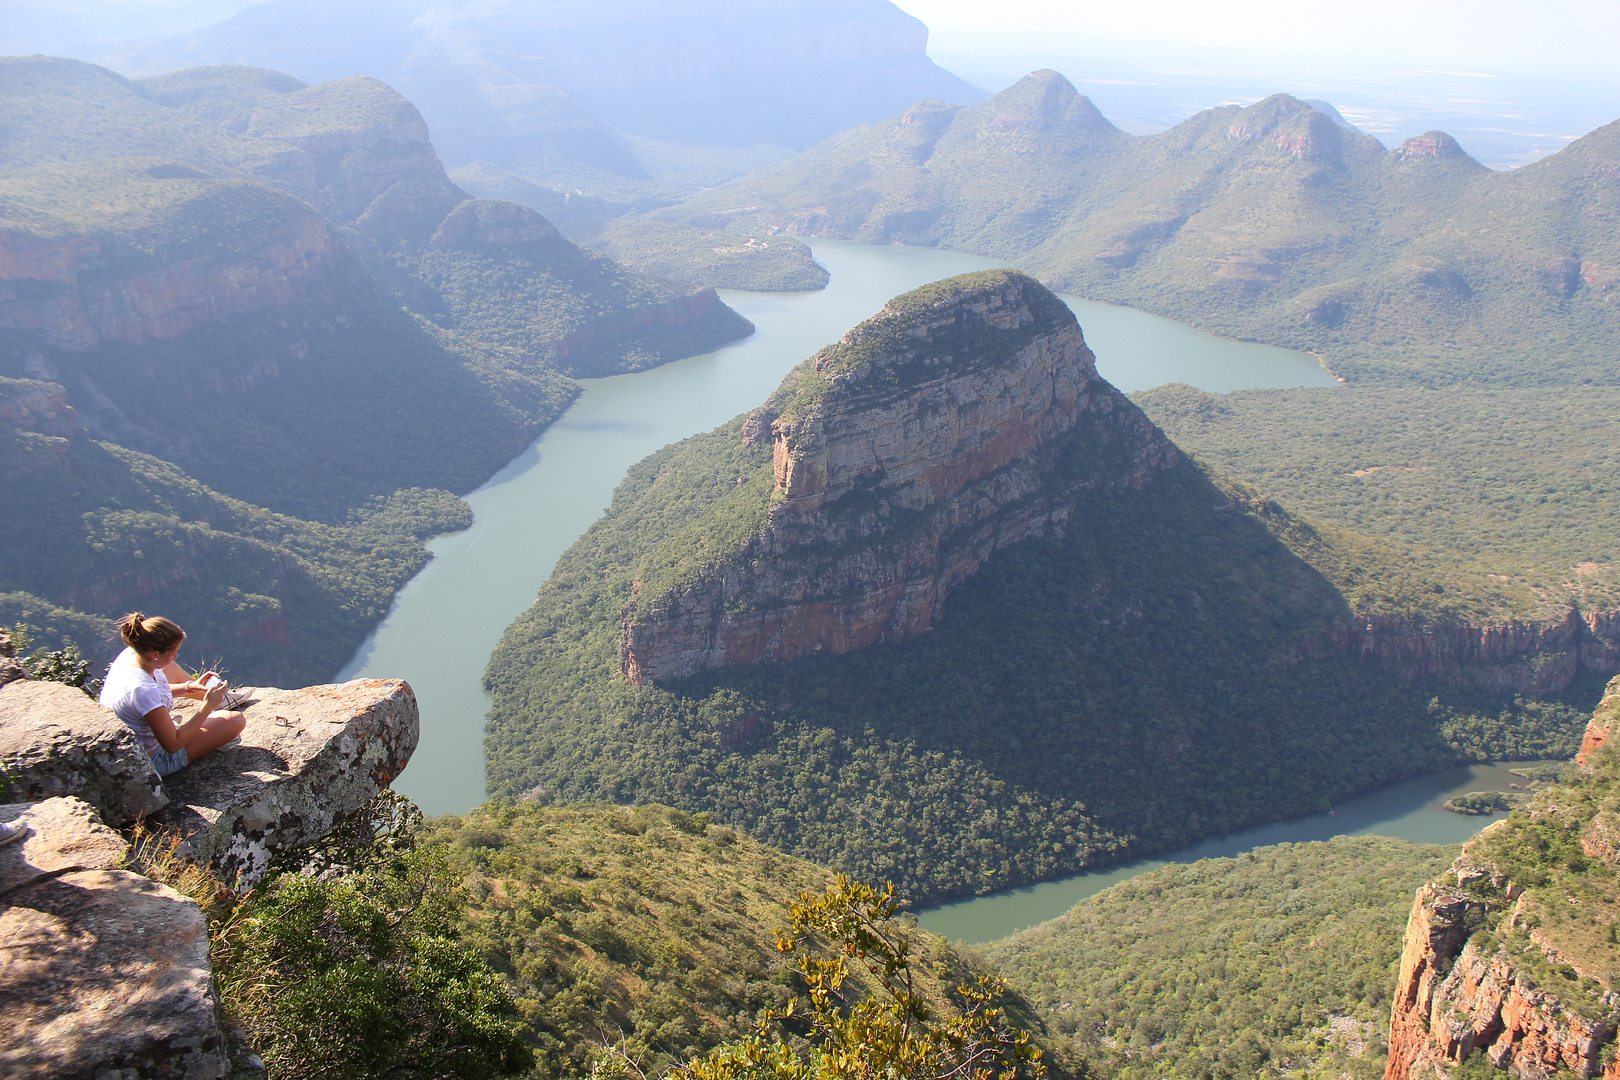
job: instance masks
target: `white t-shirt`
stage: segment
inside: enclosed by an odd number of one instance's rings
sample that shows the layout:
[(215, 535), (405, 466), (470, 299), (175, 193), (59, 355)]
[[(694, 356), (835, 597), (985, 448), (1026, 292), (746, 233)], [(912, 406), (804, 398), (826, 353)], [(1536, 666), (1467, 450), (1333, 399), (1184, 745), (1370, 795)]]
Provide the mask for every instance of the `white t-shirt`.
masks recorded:
[(100, 703), (113, 711), (136, 735), (149, 754), (162, 749), (146, 719), (147, 715), (159, 707), (173, 708), (173, 695), (166, 676), (160, 670), (155, 676), (147, 673), (140, 665), (138, 656), (132, 648), (126, 648), (109, 667), (99, 699)]

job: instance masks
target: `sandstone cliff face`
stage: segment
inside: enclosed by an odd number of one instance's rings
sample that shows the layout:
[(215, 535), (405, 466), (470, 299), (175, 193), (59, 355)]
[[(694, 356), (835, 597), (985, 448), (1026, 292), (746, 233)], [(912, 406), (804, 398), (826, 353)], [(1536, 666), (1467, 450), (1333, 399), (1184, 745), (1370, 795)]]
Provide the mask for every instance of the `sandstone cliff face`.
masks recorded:
[(1611, 737), (1620, 707), (1620, 678), (1612, 682), (1589, 727), (1581, 756), (1585, 790), (1555, 786), (1532, 802), (1528, 823), (1513, 819), (1489, 827), (1471, 842), (1446, 876), (1420, 889), (1413, 906), (1393, 1002), (1386, 1080), (1441, 1080), (1477, 1050), (1495, 1066), (1525, 1080), (1543, 1080), (1564, 1069), (1580, 1077), (1620, 1077), (1620, 1062), (1613, 1050), (1620, 1008), (1609, 957), (1600, 955), (1603, 929), (1613, 925), (1612, 897), (1588, 891), (1572, 877), (1585, 870), (1567, 856), (1545, 851), (1532, 863), (1517, 865), (1503, 860), (1502, 842), (1512, 830), (1541, 829), (1540, 837), (1577, 836), (1586, 857), (1613, 867), (1620, 826), (1607, 786), (1615, 765), (1597, 750)]
[(1400, 619), (1388, 617), (1356, 618), (1339, 622), (1323, 638), (1307, 644), (1306, 653), (1319, 653), (1328, 648), (1381, 662), (1403, 678), (1434, 677), (1459, 685), (1475, 685), (1492, 690), (1507, 690), (1535, 697), (1557, 694), (1569, 686), (1582, 668), (1600, 672), (1620, 671), (1620, 613), (1608, 611), (1586, 613), (1571, 607), (1559, 621), (1515, 620), (1482, 625), (1466, 624), (1420, 628)]
[(345, 280), (364, 273), (324, 219), (305, 208), (265, 232), (237, 237), (199, 256), (160, 262), (126, 257), (114, 239), (92, 233), (57, 238), (37, 236), (14, 230), (0, 231), (0, 330), (26, 334), (56, 348), (82, 353), (110, 341), (134, 345), (176, 339), (201, 327), (234, 316), (281, 307), (324, 292), (334, 279)]
[(621, 662), (627, 678), (640, 684), (727, 665), (836, 653), (925, 631), (937, 620), (949, 591), (999, 548), (1062, 528), (1072, 506), (1053, 479), (1053, 451), (1082, 444), (1094, 449), (1081, 486), (1143, 483), (1178, 459), (1174, 447), (1126, 397), (1099, 378), (1074, 316), (1042, 286), (1017, 272), (994, 272), (948, 294), (909, 293), (821, 354), (744, 426), (744, 439), (771, 446), (774, 481), (768, 525), (733, 558), (706, 570), (697, 582), (631, 603), (622, 619)]

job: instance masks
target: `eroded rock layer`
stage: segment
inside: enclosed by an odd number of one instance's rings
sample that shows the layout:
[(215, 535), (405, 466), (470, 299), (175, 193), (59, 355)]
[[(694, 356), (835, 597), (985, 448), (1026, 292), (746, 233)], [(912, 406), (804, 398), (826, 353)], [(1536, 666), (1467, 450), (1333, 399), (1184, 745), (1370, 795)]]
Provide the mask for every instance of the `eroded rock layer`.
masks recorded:
[(947, 594), (999, 548), (1062, 528), (1072, 506), (1065, 494), (1105, 484), (1139, 485), (1178, 459), (1176, 449), (1134, 404), (1099, 376), (1075, 318), (1057, 297), (1023, 273), (995, 271), (908, 293), (803, 365), (744, 427), (743, 439), (772, 448), (773, 483), (765, 528), (676, 586), (637, 580), (637, 598), (624, 610), (620, 653), (624, 674), (635, 683), (673, 678), (716, 667), (848, 650), (925, 631), (938, 619)]
[(1620, 832), (1615, 785), (1620, 769), (1613, 747), (1604, 749), (1620, 713), (1620, 678), (1612, 681), (1590, 724), (1579, 761), (1581, 775), (1539, 794), (1527, 813), (1489, 827), (1467, 846), (1448, 874), (1420, 889), (1413, 904), (1392, 1010), (1386, 1080), (1445, 1080), (1453, 1068), (1476, 1055), (1524, 1080), (1542, 1080), (1564, 1072), (1583, 1077), (1620, 1077), (1614, 1046), (1620, 1019), (1620, 986), (1614, 985), (1613, 938), (1617, 909), (1610, 886)]

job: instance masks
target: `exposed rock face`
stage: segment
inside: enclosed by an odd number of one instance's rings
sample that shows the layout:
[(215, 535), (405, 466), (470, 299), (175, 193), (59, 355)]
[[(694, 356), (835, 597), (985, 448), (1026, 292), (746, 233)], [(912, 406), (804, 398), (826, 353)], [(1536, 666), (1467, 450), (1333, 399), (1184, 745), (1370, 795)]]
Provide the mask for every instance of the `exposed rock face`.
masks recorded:
[(1093, 358), (1069, 309), (1037, 282), (1017, 272), (995, 272), (908, 293), (817, 357), (744, 426), (745, 441), (772, 444), (774, 483), (768, 525), (733, 558), (706, 571), (698, 582), (632, 603), (622, 618), (621, 658), (624, 674), (638, 684), (720, 666), (843, 651), (926, 631), (938, 617), (948, 592), (999, 548), (1061, 528), (1072, 507), (1055, 475), (1054, 454), (1064, 446), (1089, 460), (1077, 487), (1142, 483), (1177, 459), (1173, 446), (1123, 395), (1097, 376)]
[(321, 292), (333, 282), (364, 273), (321, 216), (304, 209), (268, 232), (237, 238), (198, 257), (162, 262), (125, 259), (114, 241), (96, 234), (46, 238), (12, 230), (0, 231), (0, 331), (23, 332), (57, 348), (81, 352), (107, 342), (137, 344), (174, 339), (224, 318), (280, 307)]
[[(1475, 685), (1494, 690), (1509, 690), (1537, 697), (1555, 694), (1569, 686), (1582, 667), (1599, 672), (1620, 671), (1620, 621), (1614, 612), (1583, 613), (1572, 607), (1560, 622), (1514, 621), (1484, 625), (1414, 626), (1400, 619), (1387, 617), (1359, 618), (1338, 623), (1328, 634), (1326, 645), (1339, 651), (1381, 661), (1404, 678), (1432, 675), (1460, 685)], [(1323, 641), (1309, 644), (1306, 652), (1323, 652)]]
[(1471, 160), (1469, 156), (1455, 140), (1447, 133), (1436, 130), (1406, 139), (1396, 151), (1402, 160), (1414, 158), (1426, 158), (1444, 160)]
[[(1507, 955), (1493, 950), (1488, 956), (1468, 937), (1484, 923), (1485, 902), (1464, 892), (1470, 872), (1465, 855), (1456, 868), (1463, 885), (1432, 883), (1419, 891), (1410, 918), (1393, 1008), (1386, 1080), (1424, 1080), (1442, 1077), (1477, 1050), (1485, 1054), (1494, 1066), (1531, 1080), (1565, 1069), (1587, 1078), (1601, 1072), (1601, 1051), (1614, 1035), (1613, 1025), (1582, 1017), (1552, 994), (1524, 981)], [(1516, 899), (1519, 891), (1509, 883), (1507, 895)]]
[(111, 713), (77, 689), (55, 682), (19, 680), (0, 687), (0, 768), (5, 772), (5, 798), (16, 801), (75, 795), (96, 809), (108, 823), (121, 827), (162, 808), (168, 803), (150, 759), (131, 730)]
[(1581, 748), (1576, 759), (1578, 765), (1584, 769), (1591, 769), (1594, 753), (1612, 738), (1620, 724), (1620, 687), (1611, 682), (1584, 734)]
[(21, 1080), (73, 1080), (112, 1077), (212, 1080), (226, 1074), (225, 1041), (217, 1020), (206, 922), (195, 902), (167, 887), (119, 867), (129, 845), (98, 820), (92, 807), (75, 798), (55, 798), (32, 804), (0, 806), (0, 819), (27, 827), (25, 839), (0, 850), (0, 1004), (7, 1021), (0, 1025), (0, 1073)]
[[(1448, 875), (1419, 889), (1411, 914), (1392, 1009), (1386, 1080), (1441, 1080), (1477, 1050), (1494, 1066), (1525, 1080), (1545, 1080), (1563, 1069), (1582, 1077), (1620, 1075), (1620, 1062), (1604, 1066), (1605, 1051), (1615, 1041), (1615, 997), (1606, 960), (1588, 960), (1578, 932), (1555, 941), (1552, 931), (1571, 921), (1568, 915), (1549, 915), (1550, 904), (1567, 904), (1597, 927), (1608, 921), (1591, 893), (1578, 897), (1556, 879), (1538, 892), (1510, 880), (1489, 855), (1492, 834), (1515, 826), (1510, 820), (1489, 827), (1468, 845)], [(1620, 823), (1609, 800), (1594, 811), (1578, 809), (1584, 800), (1604, 800), (1604, 789), (1592, 789), (1582, 798), (1569, 798), (1557, 787), (1532, 803), (1529, 816), (1550, 818), (1551, 827), (1582, 825), (1559, 819), (1565, 812), (1590, 814), (1579, 834), (1586, 856), (1615, 866)], [(1593, 755), (1611, 734), (1620, 705), (1619, 677), (1610, 686), (1589, 727), (1580, 760), (1590, 773)], [(1541, 978), (1527, 978), (1523, 957), (1540, 954)], [(1599, 1007), (1576, 1008), (1582, 994), (1599, 1002)], [(1529, 881), (1547, 880), (1547, 863)]]
[(257, 882), (276, 853), (315, 842), (397, 777), (413, 753), (419, 736), (419, 711), (411, 687), (401, 680), (360, 680), (293, 691), (274, 689), (251, 690), (241, 742), (227, 746), (170, 777), (165, 785), (171, 801), (167, 817), (191, 843), (193, 858), (210, 863), (225, 881), (241, 888)]

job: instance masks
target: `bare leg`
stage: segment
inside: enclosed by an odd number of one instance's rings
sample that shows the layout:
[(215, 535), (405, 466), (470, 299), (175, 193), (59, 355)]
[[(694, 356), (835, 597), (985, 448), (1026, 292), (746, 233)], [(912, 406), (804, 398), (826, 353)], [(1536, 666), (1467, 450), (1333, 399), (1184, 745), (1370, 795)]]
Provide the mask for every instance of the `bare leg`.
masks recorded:
[(201, 728), (195, 733), (185, 747), (188, 762), (194, 762), (238, 736), (245, 726), (245, 716), (240, 712), (214, 713), (203, 721)]

